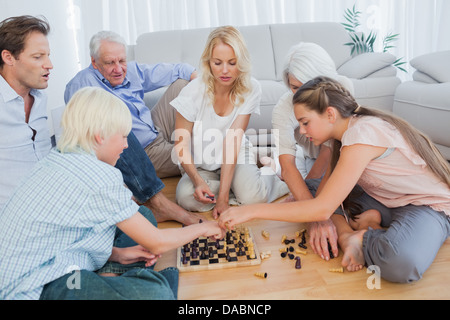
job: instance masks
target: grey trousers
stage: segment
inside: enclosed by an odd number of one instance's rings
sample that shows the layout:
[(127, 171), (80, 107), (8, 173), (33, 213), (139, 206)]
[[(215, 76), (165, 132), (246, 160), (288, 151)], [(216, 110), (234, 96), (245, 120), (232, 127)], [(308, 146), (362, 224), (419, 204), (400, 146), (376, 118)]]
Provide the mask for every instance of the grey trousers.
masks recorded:
[[(438, 212), (427, 206), (408, 205), (403, 207), (393, 208), (388, 208), (368, 195), (361, 188), (361, 194), (355, 201), (362, 206), (362, 212), (371, 209), (377, 209), (381, 214), (382, 221), (381, 225), (384, 229), (369, 229), (365, 234), (363, 240), (363, 252), (367, 266), (374, 265), (380, 267), (381, 277), (392, 282), (406, 283), (419, 280), (434, 260), (443, 243), (450, 235), (450, 218), (442, 212)], [(320, 181), (316, 180), (307, 180), (307, 185), (314, 194)], [(338, 209), (335, 214), (342, 214), (342, 210)]]
[(180, 170), (177, 164), (172, 161), (172, 152), (174, 144), (171, 139), (172, 134), (175, 129), (175, 125), (176, 111), (169, 103), (178, 96), (180, 92), (188, 83), (188, 81), (180, 79), (172, 83), (155, 106), (151, 111), (152, 119), (156, 128), (159, 133), (156, 139), (145, 148), (144, 148), (155, 168), (157, 176), (161, 178), (171, 177), (180, 175)]

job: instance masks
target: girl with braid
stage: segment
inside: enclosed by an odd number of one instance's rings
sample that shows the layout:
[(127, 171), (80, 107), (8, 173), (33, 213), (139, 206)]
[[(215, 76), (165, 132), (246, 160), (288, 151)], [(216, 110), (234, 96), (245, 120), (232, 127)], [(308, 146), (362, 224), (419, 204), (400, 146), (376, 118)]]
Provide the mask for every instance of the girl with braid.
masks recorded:
[(245, 206), (229, 209), (220, 216), (220, 226), (231, 228), (235, 225), (256, 218), (298, 222), (323, 221), (331, 217), (337, 229), (340, 247), (344, 253), (341, 264), (349, 271), (358, 271), (365, 265), (377, 265), (380, 269), (381, 277), (391, 282), (409, 282), (419, 280), (431, 264), (441, 246), (450, 234), (450, 166), (428, 138), (405, 121), (391, 114), (374, 109), (359, 106), (351, 94), (336, 81), (325, 77), (318, 77), (304, 84), (293, 97), (294, 111), (300, 126), (300, 131), (318, 145), (330, 139), (334, 140), (332, 159), (327, 173), (315, 192), (315, 199), (295, 202)]

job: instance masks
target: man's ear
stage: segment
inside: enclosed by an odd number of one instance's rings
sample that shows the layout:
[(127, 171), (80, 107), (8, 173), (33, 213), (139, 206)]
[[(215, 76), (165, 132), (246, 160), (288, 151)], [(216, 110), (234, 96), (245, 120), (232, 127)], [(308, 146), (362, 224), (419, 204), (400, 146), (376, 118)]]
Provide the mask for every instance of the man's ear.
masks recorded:
[(14, 60), (15, 60), (14, 56), (11, 53), (11, 52), (7, 50), (3, 50), (1, 53), (1, 57), (5, 64), (10, 66), (12, 65)]
[(91, 61), (93, 68), (98, 70), (98, 66), (97, 65), (94, 57), (91, 57)]

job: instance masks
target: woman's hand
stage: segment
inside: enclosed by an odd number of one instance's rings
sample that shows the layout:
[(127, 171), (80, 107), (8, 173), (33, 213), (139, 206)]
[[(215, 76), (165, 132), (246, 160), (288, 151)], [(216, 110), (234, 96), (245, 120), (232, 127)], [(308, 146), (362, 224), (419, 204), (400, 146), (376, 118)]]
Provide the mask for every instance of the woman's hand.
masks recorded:
[(218, 217), (230, 207), (228, 201), (229, 200), (223, 201), (218, 200), (215, 207), (214, 206), (213, 212), (212, 214), (214, 219), (218, 219)]
[(216, 203), (215, 196), (211, 191), (207, 183), (203, 181), (202, 182), (196, 185), (195, 187), (193, 196), (196, 201), (206, 204), (213, 203)]

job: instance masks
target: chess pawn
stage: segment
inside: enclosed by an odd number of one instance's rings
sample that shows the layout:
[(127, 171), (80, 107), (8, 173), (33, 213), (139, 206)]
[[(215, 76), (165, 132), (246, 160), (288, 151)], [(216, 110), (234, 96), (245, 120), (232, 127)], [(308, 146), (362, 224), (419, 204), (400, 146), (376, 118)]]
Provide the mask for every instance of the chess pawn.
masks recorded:
[(263, 272), (258, 272), (254, 274), (256, 275), (255, 276), (262, 278), (267, 278), (267, 273)]

